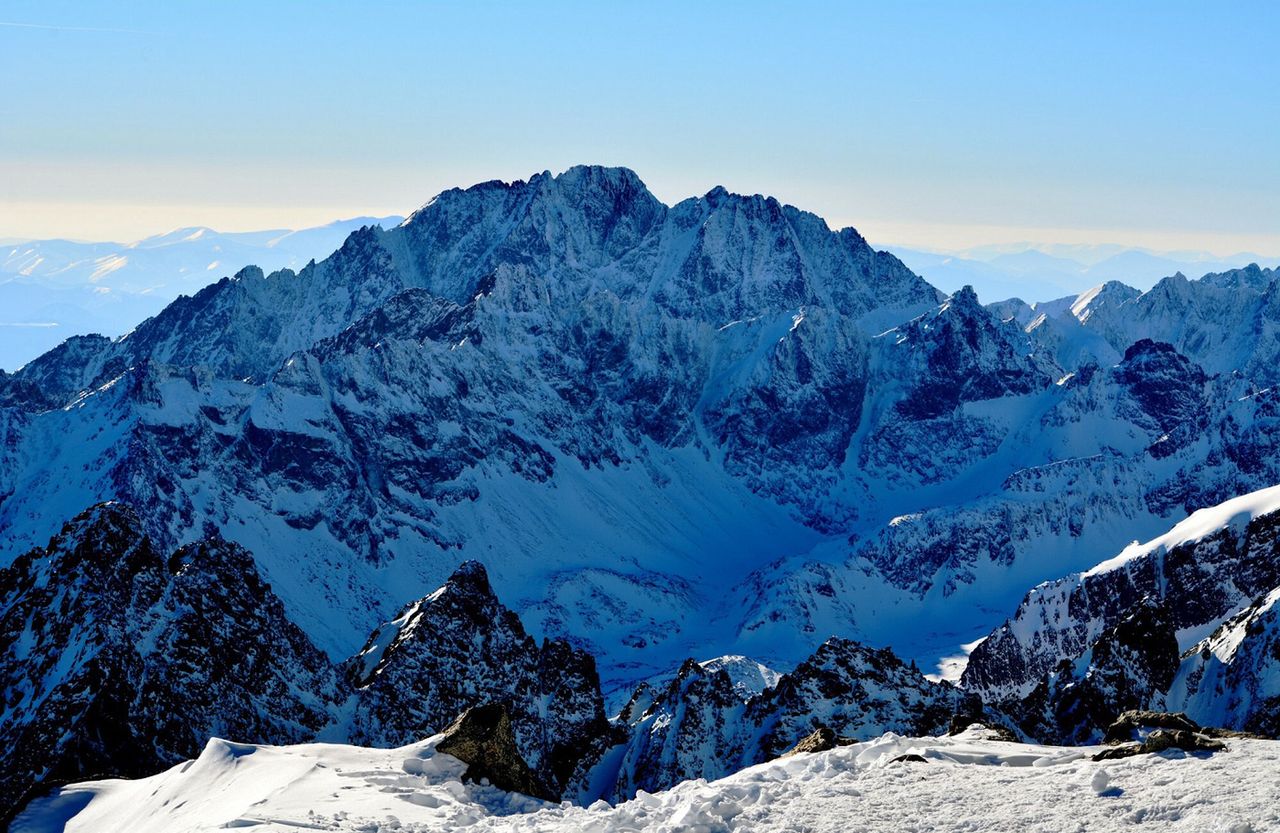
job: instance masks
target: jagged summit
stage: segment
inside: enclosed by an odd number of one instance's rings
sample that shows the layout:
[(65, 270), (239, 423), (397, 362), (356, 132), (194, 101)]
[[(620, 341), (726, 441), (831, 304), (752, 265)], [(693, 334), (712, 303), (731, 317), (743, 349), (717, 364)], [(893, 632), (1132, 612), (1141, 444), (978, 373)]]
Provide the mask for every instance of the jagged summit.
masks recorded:
[(492, 596), (493, 592), (489, 579), (487, 571), (481, 562), (474, 560), (469, 560), (461, 563), (449, 578), (441, 589), (446, 590), (453, 589), (468, 595), (485, 596)]

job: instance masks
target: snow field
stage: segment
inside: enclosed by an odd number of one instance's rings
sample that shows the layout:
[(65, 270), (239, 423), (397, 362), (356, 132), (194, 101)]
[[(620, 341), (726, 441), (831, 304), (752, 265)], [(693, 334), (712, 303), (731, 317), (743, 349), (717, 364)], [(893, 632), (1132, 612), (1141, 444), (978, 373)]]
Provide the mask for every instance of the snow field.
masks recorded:
[[(99, 781), (70, 786), (33, 805), (14, 825), (15, 833), (130, 831), (136, 833), (179, 833), (244, 828), (262, 832), (308, 829), (370, 833), (456, 830), (603, 833), (607, 831), (717, 833), (728, 831), (960, 831), (1195, 831), (1199, 833), (1259, 833), (1280, 828), (1280, 742), (1232, 739), (1226, 752), (1201, 757), (1174, 752), (1096, 763), (1088, 758), (1096, 749), (1026, 745), (994, 741), (985, 729), (975, 727), (956, 737), (908, 738), (892, 735), (822, 753), (800, 755), (757, 765), (716, 782), (692, 781), (612, 807), (601, 801), (587, 807), (551, 804), (458, 780), (465, 766), (450, 756), (433, 754), (438, 737), (394, 751), (319, 744), (279, 747), (241, 745), (213, 739), (199, 759), (139, 781)], [(905, 755), (921, 755), (925, 763), (898, 760)]]

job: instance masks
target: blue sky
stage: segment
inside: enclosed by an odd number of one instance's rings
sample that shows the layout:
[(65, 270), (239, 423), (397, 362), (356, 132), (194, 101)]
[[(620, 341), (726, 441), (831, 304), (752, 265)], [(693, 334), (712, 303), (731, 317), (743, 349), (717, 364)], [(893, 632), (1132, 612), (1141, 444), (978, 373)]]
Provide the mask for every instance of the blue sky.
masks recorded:
[(1050, 242), (1100, 242), (1280, 254), (1280, 13), (1274, 3), (664, 3), (385, 3), (373, 4), (194, 2), (66, 3), (7, 0), (0, 8), (0, 67), (6, 112), (0, 131), (0, 235), (129, 239), (180, 225), (206, 224), (225, 229), (303, 225), (356, 214), (408, 212), (445, 187), (592, 162), (631, 166), (667, 202), (724, 185), (736, 191), (768, 193), (861, 230), (874, 241), (949, 247), (1026, 239)]

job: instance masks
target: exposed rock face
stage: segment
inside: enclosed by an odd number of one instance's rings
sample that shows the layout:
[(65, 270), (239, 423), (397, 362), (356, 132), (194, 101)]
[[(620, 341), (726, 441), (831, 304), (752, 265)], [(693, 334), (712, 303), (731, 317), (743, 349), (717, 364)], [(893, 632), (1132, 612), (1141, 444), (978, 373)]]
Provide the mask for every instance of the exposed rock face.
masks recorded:
[(485, 570), (478, 562), (465, 562), (436, 592), (407, 606), (399, 617), (376, 630), (363, 651), (347, 666), (359, 696), (352, 723), (352, 742), (378, 746), (400, 746), (443, 730), (463, 711), (482, 704), (500, 706), (510, 721), (518, 752), (554, 794), (559, 795), (611, 738), (594, 662), (591, 656), (556, 639), (539, 644), (526, 633), (517, 615), (502, 605), (494, 595)]
[(1205, 732), (1185, 715), (1135, 711), (1125, 713), (1107, 731), (1108, 742), (1115, 744), (1114, 748), (1095, 754), (1093, 760), (1098, 761), (1125, 758), (1140, 754), (1152, 754), (1171, 749), (1176, 749), (1189, 752), (1215, 752), (1228, 750), (1226, 744)]
[(469, 765), (464, 774), (464, 779), (477, 782), (485, 781), (503, 790), (519, 792), (553, 801), (556, 796), (543, 785), (519, 754), (507, 708), (499, 703), (472, 707), (463, 713), (444, 731), (444, 736), (436, 746), (436, 751), (456, 757)]
[(895, 407), (908, 420), (924, 420), (950, 415), (962, 404), (1030, 393), (1048, 386), (1053, 380), (1029, 358), (1029, 342), (1020, 328), (1001, 321), (980, 305), (972, 288), (966, 287), (953, 295), (936, 311), (916, 319), (889, 334), (893, 348), (886, 343), (885, 358), (892, 368), (891, 373), (911, 386)]
[(1065, 659), (1057, 670), (1045, 678), (1026, 699), (1008, 706), (1019, 715), (1022, 729), (1039, 740), (1073, 744), (1096, 743), (1122, 713), (1133, 714), (1157, 701), (1170, 686), (1179, 667), (1179, 650), (1175, 632), (1158, 608), (1144, 605), (1101, 636), (1087, 652), (1073, 662)]
[(1142, 338), (1127, 349), (1115, 375), (1118, 382), (1125, 387), (1144, 413), (1162, 431), (1168, 432), (1181, 426), (1202, 424), (1206, 414), (1204, 389), (1207, 378), (1201, 368), (1178, 352), (1170, 345)]
[(747, 751), (754, 762), (775, 757), (823, 723), (845, 736), (866, 740), (889, 731), (907, 735), (944, 734), (954, 713), (981, 711), (981, 706), (950, 685), (928, 681), (919, 670), (903, 662), (888, 649), (872, 649), (847, 639), (827, 639), (814, 654), (781, 679), (776, 687), (749, 704), (748, 719), (760, 729), (760, 749)]
[(198, 753), (210, 735), (229, 735), (277, 744), (310, 740), (333, 719), (350, 693), (327, 659), (285, 615), (280, 602), (258, 575), (248, 553), (218, 539), (191, 545), (165, 559), (144, 534), (134, 512), (111, 503), (92, 508), (68, 523), (47, 547), (26, 554), (0, 572), (0, 689), (6, 693), (0, 724), (0, 806), (15, 808), (42, 784), (107, 775), (132, 777), (148, 774)]
[(1122, 713), (1107, 727), (1103, 740), (1107, 743), (1123, 743), (1141, 740), (1144, 735), (1155, 729), (1176, 730), (1191, 732), (1200, 732), (1200, 725), (1183, 713), (1160, 712), (1148, 710), (1130, 710)]
[[(745, 707), (735, 692), (728, 676), (723, 670), (708, 671), (691, 659), (681, 666), (676, 677), (640, 715), (636, 716), (634, 707), (623, 714), (631, 717), (631, 735), (612, 797), (622, 799), (632, 796), (640, 789), (652, 792), (688, 777), (718, 777), (712, 774), (734, 769), (743, 752), (742, 717)], [(699, 773), (691, 776), (682, 773)]]

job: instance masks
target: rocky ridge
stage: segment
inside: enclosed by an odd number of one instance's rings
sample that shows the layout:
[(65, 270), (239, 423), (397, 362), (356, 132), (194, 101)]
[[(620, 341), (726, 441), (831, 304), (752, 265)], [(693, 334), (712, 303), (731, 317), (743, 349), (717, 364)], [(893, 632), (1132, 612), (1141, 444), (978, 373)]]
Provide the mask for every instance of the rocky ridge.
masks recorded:
[(1119, 714), (1136, 709), (1183, 711), (1202, 724), (1275, 735), (1277, 710), (1272, 608), (1280, 578), (1276, 530), (1280, 524), (1280, 490), (1271, 487), (1196, 513), (1155, 540), (1132, 546), (1088, 571), (1034, 588), (1014, 616), (973, 650), (961, 684), (991, 702), (1007, 704), (1031, 736), (1081, 743), (1096, 741)]

